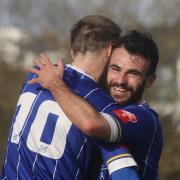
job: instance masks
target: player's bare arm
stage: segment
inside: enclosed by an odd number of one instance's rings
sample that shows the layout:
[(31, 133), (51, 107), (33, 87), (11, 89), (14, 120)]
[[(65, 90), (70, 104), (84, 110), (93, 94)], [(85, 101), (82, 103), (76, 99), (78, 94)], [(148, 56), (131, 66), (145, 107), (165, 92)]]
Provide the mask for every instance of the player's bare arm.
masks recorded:
[(58, 66), (54, 66), (50, 61), (50, 60), (47, 55), (44, 54), (34, 61), (34, 65), (36, 65), (40, 67), (40, 71), (34, 68), (27, 68), (27, 70), (34, 73), (38, 75), (38, 77), (33, 79), (29, 82), (30, 84), (37, 83), (42, 84), (40, 85), (49, 90), (50, 90), (57, 102), (61, 107), (64, 111), (65, 113), (72, 122), (75, 125), (80, 129), (86, 134), (93, 137), (104, 140), (109, 140), (111, 135), (111, 128), (107, 120), (88, 103), (84, 100), (78, 96), (73, 93), (65, 84), (61, 79), (63, 75), (64, 66), (61, 60), (58, 60), (57, 65)]

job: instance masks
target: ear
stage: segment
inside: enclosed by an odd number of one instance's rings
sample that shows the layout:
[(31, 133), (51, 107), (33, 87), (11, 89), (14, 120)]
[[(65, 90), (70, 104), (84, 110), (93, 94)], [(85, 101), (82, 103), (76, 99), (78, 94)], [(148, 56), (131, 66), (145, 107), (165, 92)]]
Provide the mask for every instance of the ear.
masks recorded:
[(108, 52), (108, 57), (110, 57), (112, 52), (112, 44), (110, 43), (107, 48)]
[(71, 49), (71, 51), (70, 51), (72, 59), (74, 59), (75, 55), (74, 51)]
[(149, 75), (147, 78), (146, 84), (146, 88), (147, 88), (151, 87), (154, 83), (156, 79), (156, 74), (152, 74), (154, 75)]

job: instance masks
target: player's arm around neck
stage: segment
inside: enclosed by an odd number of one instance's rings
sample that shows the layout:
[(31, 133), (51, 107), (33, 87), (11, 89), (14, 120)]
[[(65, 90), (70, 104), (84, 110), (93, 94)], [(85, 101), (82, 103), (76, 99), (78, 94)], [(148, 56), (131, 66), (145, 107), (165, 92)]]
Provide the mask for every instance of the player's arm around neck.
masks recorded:
[(80, 97), (72, 92), (64, 83), (62, 80), (58, 80), (60, 81), (56, 83), (58, 84), (51, 84), (50, 88), (49, 89), (55, 98), (57, 102), (63, 110), (64, 112), (70, 120), (76, 126), (82, 131), (89, 136), (91, 136), (100, 139), (106, 140), (110, 139), (110, 129), (109, 124), (100, 113), (95, 110), (92, 106)]
[(28, 71), (32, 72), (38, 75), (38, 77), (33, 79), (29, 82), (30, 84), (37, 83), (38, 83), (45, 88), (51, 91), (52, 94), (59, 105), (72, 123), (76, 126), (83, 132), (89, 136), (90, 136), (103, 140), (109, 140), (111, 136), (111, 128), (108, 122), (102, 114), (98, 112), (88, 103), (80, 97), (73, 93), (65, 84), (61, 79), (60, 77), (62, 77), (63, 65), (59, 60), (57, 66), (54, 66), (50, 61), (47, 55), (43, 55), (33, 63), (41, 68), (39, 70), (32, 68), (28, 68)]

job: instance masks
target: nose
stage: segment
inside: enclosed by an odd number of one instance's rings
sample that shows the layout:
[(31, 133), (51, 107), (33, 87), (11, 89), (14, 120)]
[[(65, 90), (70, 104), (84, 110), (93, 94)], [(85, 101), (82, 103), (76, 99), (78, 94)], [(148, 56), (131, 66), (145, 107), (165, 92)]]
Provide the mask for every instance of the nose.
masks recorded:
[(119, 72), (116, 78), (116, 81), (117, 83), (122, 85), (127, 84), (127, 76), (123, 73), (121, 72), (120, 74)]

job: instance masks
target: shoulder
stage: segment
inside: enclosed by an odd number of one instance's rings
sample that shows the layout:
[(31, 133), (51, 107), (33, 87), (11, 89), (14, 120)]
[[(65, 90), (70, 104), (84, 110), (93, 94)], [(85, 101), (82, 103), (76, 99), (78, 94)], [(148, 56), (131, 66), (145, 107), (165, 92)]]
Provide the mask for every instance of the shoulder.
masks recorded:
[(122, 107), (113, 111), (116, 116), (117, 117), (121, 119), (123, 123), (129, 123), (127, 122), (136, 123), (140, 123), (142, 120), (143, 124), (151, 124), (153, 121), (158, 122), (159, 122), (159, 118), (157, 114), (154, 110), (150, 109), (149, 105), (146, 103), (139, 105), (135, 104), (127, 105), (129, 106)]

